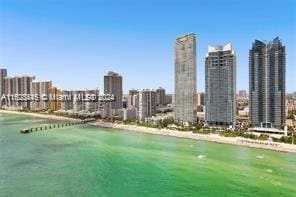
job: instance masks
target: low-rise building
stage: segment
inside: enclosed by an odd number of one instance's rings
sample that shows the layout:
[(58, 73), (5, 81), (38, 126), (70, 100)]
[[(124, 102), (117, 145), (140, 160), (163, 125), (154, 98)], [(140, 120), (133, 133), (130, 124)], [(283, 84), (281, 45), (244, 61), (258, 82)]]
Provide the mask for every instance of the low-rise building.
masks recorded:
[(248, 132), (255, 135), (259, 135), (258, 136), (262, 134), (265, 135), (267, 135), (271, 137), (277, 138), (281, 138), (283, 136), (287, 136), (287, 129), (285, 126), (285, 130), (281, 130), (276, 128), (258, 127), (252, 127), (254, 128), (249, 128)]
[(124, 108), (119, 110), (118, 118), (122, 120), (135, 120), (137, 116), (137, 109), (135, 107), (131, 107), (129, 108)]
[(249, 115), (249, 107), (247, 106), (245, 107), (243, 108), (245, 109), (239, 110), (238, 111), (238, 115), (242, 117), (248, 117)]

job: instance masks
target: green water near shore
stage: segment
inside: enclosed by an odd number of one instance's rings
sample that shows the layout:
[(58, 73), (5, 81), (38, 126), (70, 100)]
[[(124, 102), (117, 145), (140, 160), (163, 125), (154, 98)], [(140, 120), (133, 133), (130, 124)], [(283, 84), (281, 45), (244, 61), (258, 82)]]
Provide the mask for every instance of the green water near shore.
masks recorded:
[(0, 114), (0, 196), (296, 196), (296, 154), (207, 142), (184, 139), (111, 129), (100, 128), (83, 125), (36, 132), (24, 135), (19, 132), (21, 128), (37, 126), (43, 124), (48, 124), (56, 122), (28, 116)]

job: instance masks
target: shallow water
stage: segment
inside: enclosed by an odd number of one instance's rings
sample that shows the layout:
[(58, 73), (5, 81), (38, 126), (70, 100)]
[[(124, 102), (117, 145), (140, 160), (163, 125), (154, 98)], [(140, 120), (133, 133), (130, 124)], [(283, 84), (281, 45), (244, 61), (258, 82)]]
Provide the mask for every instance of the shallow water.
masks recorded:
[(19, 129), (57, 122), (28, 116), (0, 114), (0, 196), (149, 196), (294, 196), (296, 192), (296, 154), (222, 144), (141, 133), (94, 127), (84, 125), (34, 132), (30, 134), (20, 134)]

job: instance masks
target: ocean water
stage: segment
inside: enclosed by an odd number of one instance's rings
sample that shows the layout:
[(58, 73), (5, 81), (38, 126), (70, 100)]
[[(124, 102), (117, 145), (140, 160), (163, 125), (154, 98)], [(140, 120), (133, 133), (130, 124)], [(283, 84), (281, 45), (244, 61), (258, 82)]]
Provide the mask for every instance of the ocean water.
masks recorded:
[(37, 126), (57, 122), (28, 116), (0, 114), (0, 196), (43, 196), (177, 196), (296, 196), (296, 154), (215, 143), (147, 134), (129, 131), (123, 131), (82, 125), (36, 132), (29, 134), (20, 134), (20, 128)]

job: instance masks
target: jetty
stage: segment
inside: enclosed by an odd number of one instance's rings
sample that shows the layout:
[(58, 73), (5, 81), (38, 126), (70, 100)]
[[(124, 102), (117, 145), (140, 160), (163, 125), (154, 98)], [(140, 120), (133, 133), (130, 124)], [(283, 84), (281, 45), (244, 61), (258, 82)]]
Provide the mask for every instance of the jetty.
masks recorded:
[(25, 128), (20, 130), (20, 133), (25, 134), (27, 134), (33, 132), (45, 130), (61, 128), (71, 126), (77, 125), (81, 125), (89, 122), (95, 121), (95, 119), (93, 118), (87, 118), (87, 119), (76, 122), (56, 123), (58, 124), (47, 125), (35, 127), (29, 128)]

